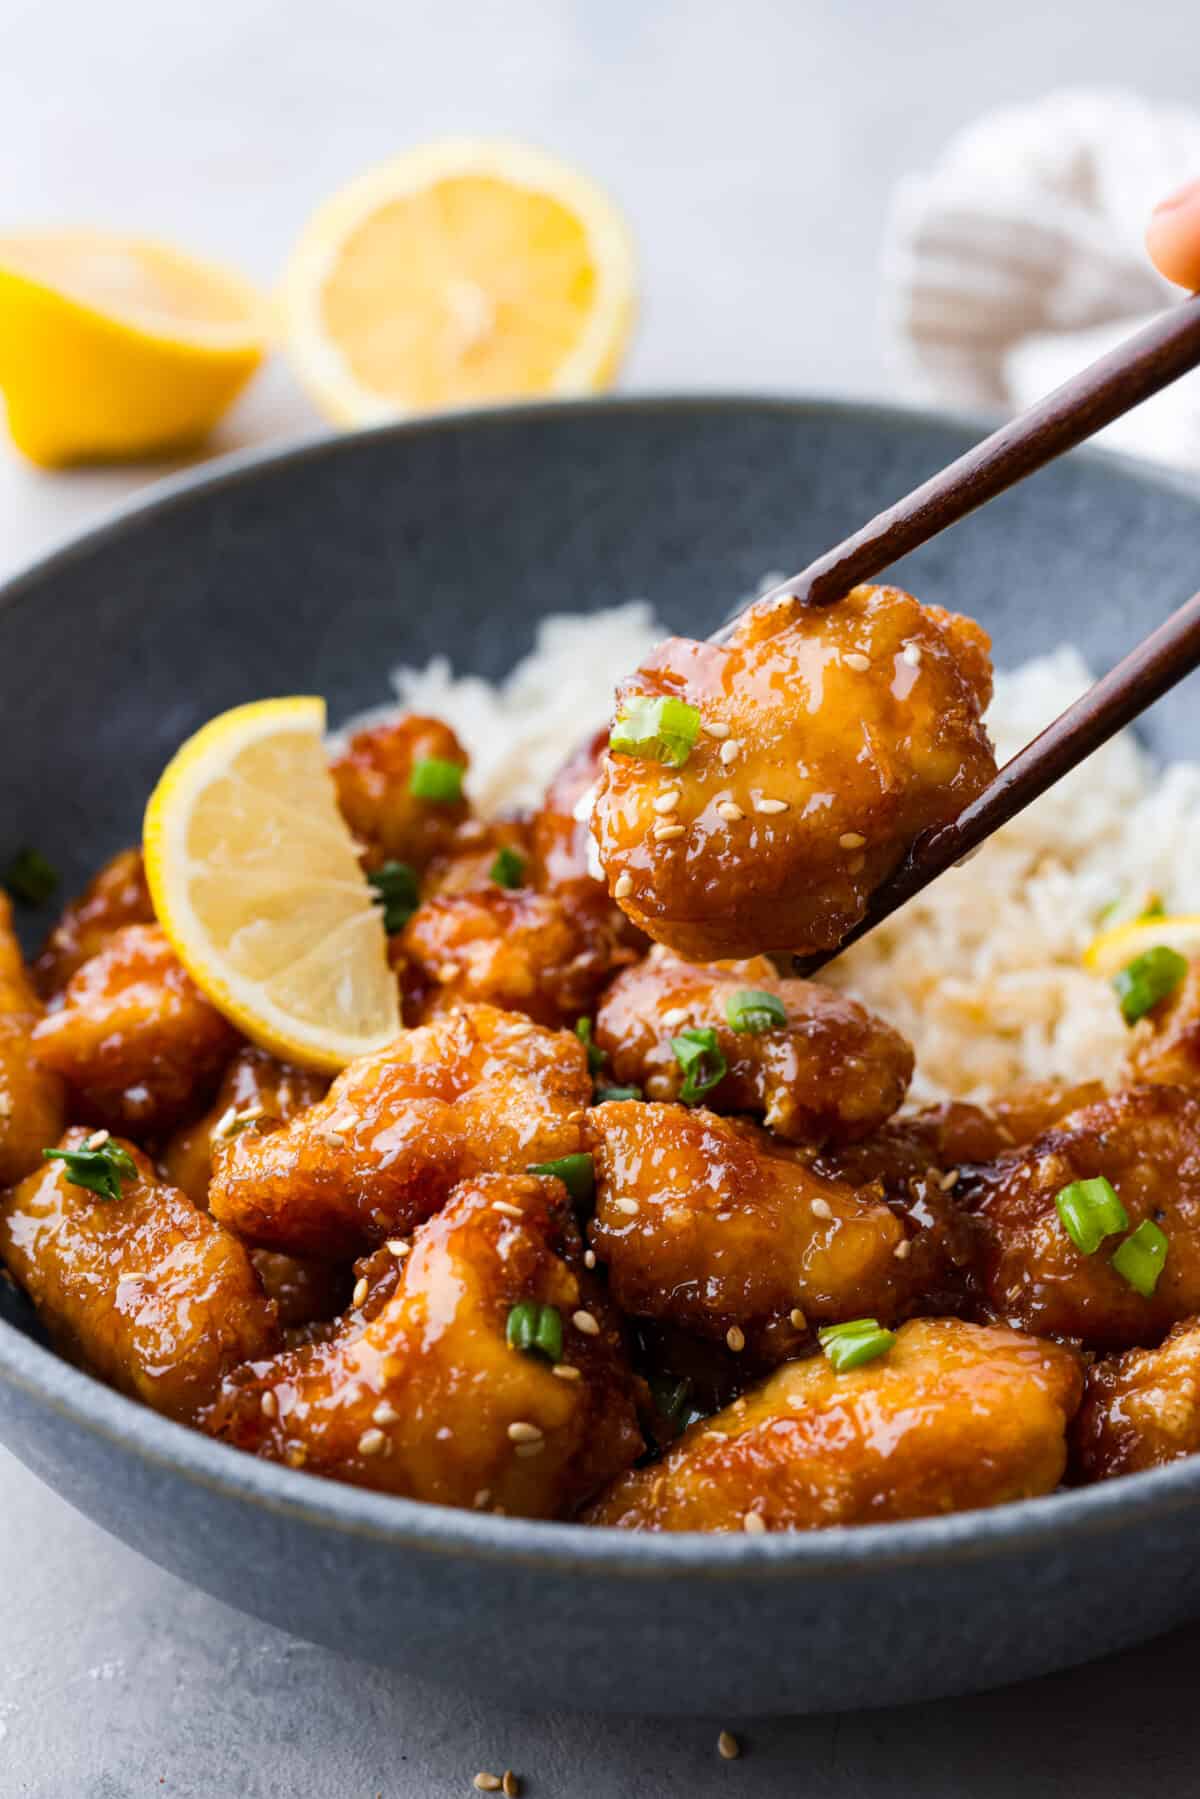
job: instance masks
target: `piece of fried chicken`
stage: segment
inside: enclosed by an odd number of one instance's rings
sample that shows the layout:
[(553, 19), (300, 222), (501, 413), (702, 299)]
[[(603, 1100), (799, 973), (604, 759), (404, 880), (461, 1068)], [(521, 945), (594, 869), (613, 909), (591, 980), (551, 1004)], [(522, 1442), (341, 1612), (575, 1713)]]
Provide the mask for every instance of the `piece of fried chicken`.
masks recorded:
[(584, 1515), (586, 1523), (656, 1531), (777, 1531), (889, 1522), (993, 1506), (1052, 1492), (1066, 1465), (1065, 1429), (1079, 1401), (1082, 1373), (1070, 1350), (1001, 1328), (983, 1328), (953, 1319), (926, 1319), (902, 1325), (889, 1352), (866, 1365), (838, 1373), (823, 1354), (787, 1364), (727, 1410), (691, 1427), (659, 1463), (620, 1476)]
[[(752, 607), (725, 644), (670, 638), (618, 689), (617, 744), (604, 758), (591, 824), (612, 893), (638, 927), (691, 961), (833, 948), (864, 915), (869, 896), (924, 831), (954, 817), (993, 777), (996, 762), (982, 719), (992, 691), (988, 638), (973, 621), (921, 603), (895, 587), (862, 586), (829, 608), (806, 607), (791, 601)], [(667, 749), (681, 765), (666, 764), (643, 701), (693, 709), (664, 715)]]
[(36, 1060), (32, 1044), (33, 1033), (42, 1015), (42, 1006), (28, 974), (14, 930), (10, 903), (6, 894), (0, 890), (0, 1189), (17, 1181), (39, 1163), (41, 1149), (56, 1142), (65, 1122), (61, 1079)]
[(1175, 1325), (1162, 1344), (1150, 1349), (1135, 1349), (1098, 1361), (1087, 1372), (1083, 1402), (1072, 1429), (1072, 1461), (1076, 1474), (1087, 1482), (1164, 1465), (1200, 1451), (1200, 1320), (1192, 1318)]
[(78, 968), (105, 947), (116, 931), (129, 924), (154, 924), (155, 917), (145, 873), (142, 849), (138, 847), (121, 851), (102, 866), (82, 894), (67, 905), (34, 964), (34, 977), (39, 991), (47, 1000), (61, 991)]
[(405, 863), (419, 875), (434, 856), (447, 850), (470, 809), (458, 783), (439, 798), (435, 784), (422, 790), (421, 765), (450, 765), (465, 772), (469, 757), (450, 727), (435, 718), (408, 715), (396, 722), (379, 725), (353, 734), (347, 747), (330, 764), (341, 812), (363, 848), (365, 865), (372, 870), (393, 859)]
[[(642, 1451), (631, 1376), (618, 1329), (582, 1266), (582, 1247), (564, 1186), (555, 1179), (489, 1175), (457, 1186), (438, 1215), (419, 1227), (393, 1278), (380, 1284), (377, 1298), (322, 1341), (234, 1371), (207, 1427), (240, 1447), (351, 1483), (429, 1501), (535, 1517), (565, 1517)], [(523, 1350), (510, 1342), (510, 1316), (520, 1306), (537, 1316), (544, 1350)]]

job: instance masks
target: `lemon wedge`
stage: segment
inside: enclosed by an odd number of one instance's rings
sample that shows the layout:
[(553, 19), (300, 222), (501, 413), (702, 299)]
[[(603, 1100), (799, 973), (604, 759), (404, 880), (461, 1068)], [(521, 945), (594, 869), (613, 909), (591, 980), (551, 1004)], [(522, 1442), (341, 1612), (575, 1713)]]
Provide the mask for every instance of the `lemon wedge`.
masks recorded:
[(359, 864), (350, 832), (339, 811), (324, 749), (325, 705), (319, 697), (292, 697), (241, 706), (218, 716), (187, 740), (168, 765), (148, 803), (144, 831), (147, 876), (156, 914), (191, 977), (221, 1011), (253, 1040), (288, 1060), (331, 1072), (395, 1039), (400, 1029), (397, 980), (389, 965), (382, 915)]
[(1128, 921), (1098, 935), (1085, 950), (1083, 959), (1086, 969), (1102, 977), (1113, 977), (1138, 956), (1156, 947), (1165, 946), (1188, 958), (1200, 956), (1200, 914), (1178, 914), (1147, 917)]
[(0, 377), (13, 441), (31, 460), (48, 467), (84, 460), (140, 456), (196, 442), (214, 426), (258, 367), (268, 344), (267, 308), (257, 293), (234, 274), (146, 241), (96, 233), (60, 232), (0, 236)]
[(368, 172), (330, 199), (309, 222), (290, 260), (281, 297), (288, 348), (300, 378), (323, 411), (337, 423), (357, 424), (424, 411), (532, 396), (563, 396), (593, 391), (610, 384), (626, 346), (634, 309), (634, 258), (628, 229), (608, 198), (581, 174), (540, 152), (503, 142), (459, 138), (424, 146)]

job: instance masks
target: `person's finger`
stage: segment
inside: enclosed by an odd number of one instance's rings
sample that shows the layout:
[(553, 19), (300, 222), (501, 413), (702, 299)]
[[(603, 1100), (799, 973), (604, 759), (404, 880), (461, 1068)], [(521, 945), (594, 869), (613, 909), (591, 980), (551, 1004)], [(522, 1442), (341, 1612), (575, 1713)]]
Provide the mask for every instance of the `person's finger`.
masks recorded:
[(1167, 279), (1193, 291), (1200, 290), (1200, 178), (1192, 181), (1160, 203), (1152, 215), (1146, 234), (1146, 245), (1152, 261)]

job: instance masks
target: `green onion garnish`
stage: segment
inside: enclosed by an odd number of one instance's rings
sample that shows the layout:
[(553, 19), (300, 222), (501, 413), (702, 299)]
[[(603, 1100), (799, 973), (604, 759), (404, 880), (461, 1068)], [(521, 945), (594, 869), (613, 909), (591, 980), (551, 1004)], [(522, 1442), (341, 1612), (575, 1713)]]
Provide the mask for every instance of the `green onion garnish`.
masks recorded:
[(409, 791), (416, 798), (434, 803), (454, 804), (461, 798), (464, 773), (463, 766), (442, 758), (430, 757), (415, 761), (410, 774)]
[(1165, 916), (1166, 908), (1160, 895), (1152, 891), (1139, 894), (1117, 895), (1099, 910), (1095, 919), (1097, 927), (1112, 928), (1121, 923), (1136, 922)]
[(49, 899), (59, 884), (59, 873), (37, 849), (25, 848), (16, 855), (0, 877), (0, 882), (13, 898), (28, 906), (39, 906)]
[(1116, 1191), (1105, 1177), (1074, 1181), (1058, 1193), (1055, 1202), (1060, 1221), (1074, 1244), (1085, 1255), (1093, 1255), (1106, 1236), (1128, 1229), (1129, 1221), (1124, 1207)]
[(1142, 1296), (1148, 1299), (1153, 1294), (1167, 1257), (1169, 1241), (1162, 1229), (1151, 1220), (1144, 1220), (1124, 1241), (1111, 1258), (1112, 1266), (1124, 1280)]
[(595, 1173), (593, 1157), (590, 1153), (577, 1153), (543, 1163), (528, 1165), (526, 1173), (557, 1178), (565, 1185), (573, 1202), (579, 1205), (589, 1204), (594, 1197), (595, 1187)]
[(732, 994), (727, 1003), (726, 1014), (730, 1027), (737, 1033), (761, 1034), (787, 1024), (787, 1013), (784, 1004), (777, 996), (763, 990), (745, 989)]
[(510, 846), (503, 846), (497, 853), (489, 871), (489, 879), (496, 884), (508, 888), (516, 888), (522, 885), (525, 867), (525, 858), (515, 849)]
[(558, 1362), (562, 1357), (564, 1339), (561, 1315), (554, 1306), (527, 1301), (512, 1306), (508, 1315), (506, 1330), (507, 1343), (513, 1348), (528, 1354), (542, 1355), (552, 1362)]
[(842, 1372), (859, 1367), (887, 1353), (895, 1342), (895, 1333), (882, 1327), (872, 1318), (864, 1318), (822, 1328), (818, 1332), (818, 1339), (824, 1353), (836, 1372)]
[(77, 1150), (42, 1149), (43, 1159), (63, 1161), (65, 1168), (65, 1177), (69, 1183), (93, 1192), (103, 1198), (115, 1201), (122, 1197), (122, 1181), (138, 1179), (138, 1169), (132, 1157), (113, 1138), (108, 1138), (96, 1147)]
[(713, 1027), (698, 1027), (685, 1030), (671, 1040), (672, 1051), (685, 1076), (679, 1096), (683, 1104), (695, 1105), (722, 1080), (727, 1072), (727, 1063), (718, 1045), (716, 1031)]
[(579, 1017), (575, 1027), (575, 1034), (586, 1049), (588, 1071), (595, 1076), (602, 1068), (607, 1058), (606, 1053), (595, 1044), (593, 1038), (593, 1024), (589, 1017)]
[(689, 1379), (660, 1374), (649, 1377), (648, 1384), (655, 1409), (660, 1419), (670, 1427), (677, 1436), (691, 1420), (690, 1414), (695, 1410), (691, 1404), (692, 1387)]
[(1176, 951), (1164, 945), (1158, 945), (1138, 956), (1113, 978), (1112, 985), (1119, 998), (1122, 1014), (1127, 1024), (1133, 1025), (1176, 988), (1186, 975), (1188, 965), (1186, 959)]
[(642, 1089), (636, 1085), (626, 1086), (597, 1086), (594, 1090), (594, 1104), (623, 1101), (640, 1101), (643, 1097)]
[(389, 861), (367, 874), (368, 883), (376, 890), (382, 905), (385, 930), (390, 935), (400, 932), (419, 905), (418, 879), (415, 872), (408, 864), (398, 861)]
[(700, 713), (692, 705), (672, 697), (652, 698), (637, 695), (628, 701), (625, 711), (615, 720), (610, 732), (609, 749), (614, 752), (678, 768), (685, 764), (698, 738), (700, 727)]

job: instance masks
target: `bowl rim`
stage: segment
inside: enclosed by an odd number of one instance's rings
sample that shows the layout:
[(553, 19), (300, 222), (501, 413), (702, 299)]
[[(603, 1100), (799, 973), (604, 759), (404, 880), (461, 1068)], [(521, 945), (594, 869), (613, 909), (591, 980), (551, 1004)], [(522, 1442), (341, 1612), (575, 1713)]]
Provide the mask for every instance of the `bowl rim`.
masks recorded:
[[(935, 1567), (1054, 1549), (1067, 1534), (1093, 1536), (1162, 1519), (1200, 1503), (1200, 1456), (1086, 1487), (979, 1510), (905, 1522), (759, 1535), (689, 1532), (653, 1534), (560, 1522), (513, 1518), (382, 1494), (260, 1459), (172, 1420), (112, 1389), (0, 1318), (0, 1383), (104, 1444), (135, 1456), (155, 1473), (176, 1475), (224, 1500), (411, 1553), (643, 1580), (663, 1576), (815, 1580), (915, 1566)], [(144, 516), (164, 516), (198, 496), (251, 481), (260, 472), (350, 451), (366, 439), (412, 437), (601, 415), (634, 417), (648, 413), (769, 411), (797, 418), (851, 418), (885, 431), (928, 428), (984, 433), (997, 422), (985, 415), (835, 397), (753, 392), (684, 393), (667, 391), (456, 410), (429, 417), (385, 422), (347, 433), (326, 431), (221, 456), (152, 484), (25, 564), (0, 585), (0, 608), (17, 605), (57, 571), (136, 526)], [(1071, 454), (1145, 488), (1173, 492), (1200, 505), (1200, 484), (1185, 473), (1105, 449), (1089, 448)]]

